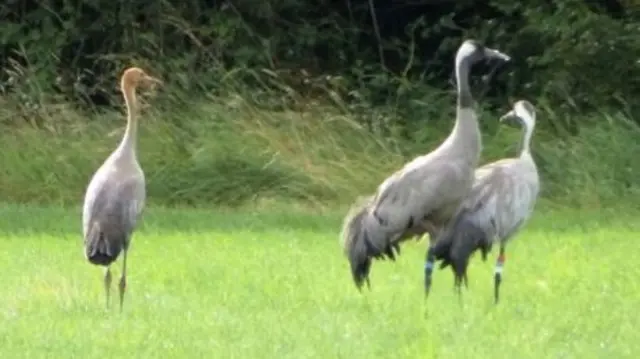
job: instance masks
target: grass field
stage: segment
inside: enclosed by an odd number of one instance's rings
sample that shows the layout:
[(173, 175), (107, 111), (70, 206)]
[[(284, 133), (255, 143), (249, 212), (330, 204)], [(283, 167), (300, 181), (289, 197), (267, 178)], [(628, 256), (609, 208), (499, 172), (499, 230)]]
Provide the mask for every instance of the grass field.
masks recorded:
[(0, 272), (3, 280), (0, 289), (0, 358), (197, 358), (635, 358), (640, 351), (637, 339), (640, 267), (636, 258), (638, 225), (633, 224), (633, 213), (620, 218), (613, 212), (597, 213), (539, 210), (529, 226), (508, 249), (502, 303), (494, 308), (491, 297), (493, 260), (484, 263), (476, 256), (469, 271), (469, 286), (460, 304), (453, 290), (451, 271), (436, 271), (433, 295), (425, 303), (422, 288), (424, 242), (408, 242), (396, 263), (376, 262), (372, 274), (372, 291), (359, 294), (353, 285), (338, 242), (341, 214), (308, 214), (282, 210), (259, 212), (149, 209), (130, 251), (128, 292), (123, 313), (118, 313), (117, 301), (105, 312), (100, 268), (87, 264), (81, 250), (79, 210), (4, 205), (0, 207)]

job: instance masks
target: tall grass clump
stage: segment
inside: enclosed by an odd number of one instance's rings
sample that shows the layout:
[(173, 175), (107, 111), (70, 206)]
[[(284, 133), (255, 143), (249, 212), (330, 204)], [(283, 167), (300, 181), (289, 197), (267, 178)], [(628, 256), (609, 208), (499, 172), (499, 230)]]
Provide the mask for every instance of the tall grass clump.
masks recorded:
[[(391, 125), (386, 132), (363, 124), (362, 117), (375, 118), (375, 123), (396, 121), (400, 115), (393, 108), (349, 107), (333, 93), (333, 100), (310, 104), (302, 96), (285, 108), (270, 109), (249, 96), (252, 90), (231, 88), (224, 97), (208, 94), (184, 103), (175, 99), (183, 98), (170, 82), (153, 98), (147, 98), (141, 125), (140, 156), (147, 176), (149, 196), (151, 203), (171, 204), (235, 206), (267, 199), (298, 201), (319, 206), (349, 203), (355, 196), (373, 192), (380, 181), (412, 157), (428, 152), (446, 136), (453, 122), (454, 98), (448, 93), (435, 93), (433, 103), (439, 103), (441, 108), (427, 108), (424, 128), (418, 128), (406, 138), (394, 133)], [(86, 115), (70, 107), (59, 107), (55, 114), (45, 111), (50, 104), (41, 104), (38, 116), (45, 125), (39, 126), (18, 122), (6, 127), (0, 136), (3, 149), (0, 153), (0, 197), (7, 201), (71, 204), (79, 204), (89, 177), (116, 145), (123, 132), (125, 121), (121, 110)], [(550, 126), (539, 126), (534, 138), (534, 152), (542, 172), (543, 196), (548, 200), (574, 206), (602, 206), (638, 192), (634, 174), (640, 173), (634, 153), (638, 153), (638, 126), (623, 114), (602, 112), (577, 120), (593, 124), (581, 128), (577, 134), (567, 134), (560, 139), (545, 128)], [(520, 131), (497, 124), (498, 111), (483, 110), (481, 117), (485, 146), (483, 162), (516, 154)], [(544, 99), (529, 99), (539, 105), (539, 123), (560, 121), (562, 115), (544, 107)]]
[[(340, 198), (361, 186), (370, 187), (379, 179), (379, 175), (393, 168), (401, 160), (392, 140), (384, 140), (372, 134), (357, 123), (349, 112), (336, 106), (322, 105), (296, 110), (287, 109), (271, 110), (260, 108), (254, 99), (232, 89), (223, 97), (207, 94), (187, 103), (183, 94), (168, 81), (164, 93), (146, 101), (140, 133), (141, 161), (146, 171), (150, 200), (164, 203), (236, 205), (260, 198), (294, 199), (319, 203)], [(44, 125), (15, 121), (0, 135), (5, 149), (0, 154), (3, 166), (1, 170), (2, 197), (9, 201), (79, 203), (89, 177), (116, 145), (122, 135), (125, 123), (123, 114), (116, 111), (86, 114), (68, 107), (53, 115), (46, 110), (50, 104), (40, 103), (36, 116)]]

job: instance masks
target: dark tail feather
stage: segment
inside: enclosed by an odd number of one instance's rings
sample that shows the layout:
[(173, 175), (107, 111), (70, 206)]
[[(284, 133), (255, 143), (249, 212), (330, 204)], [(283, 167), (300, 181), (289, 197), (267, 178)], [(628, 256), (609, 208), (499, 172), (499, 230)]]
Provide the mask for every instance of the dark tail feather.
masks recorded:
[(346, 216), (344, 221), (341, 235), (344, 251), (350, 263), (353, 279), (357, 288), (360, 290), (365, 281), (369, 283), (368, 278), (372, 262), (372, 258), (382, 259), (386, 256), (393, 260), (395, 259), (395, 255), (394, 250), (399, 253), (399, 249), (397, 244), (391, 245), (387, 245), (383, 248), (379, 248), (376, 240), (372, 239), (371, 235), (379, 235), (379, 228), (373, 228), (375, 220), (369, 217), (368, 209), (374, 197), (367, 197), (359, 199)]
[(476, 225), (467, 218), (468, 212), (462, 212), (455, 218), (450, 226), (444, 231), (434, 246), (433, 251), (436, 260), (441, 260), (440, 268), (443, 269), (451, 265), (455, 276), (456, 282), (460, 283), (465, 278), (469, 260), (471, 256), (476, 250), (481, 249), (484, 261), (491, 248), (492, 241), (483, 229)]
[(118, 257), (123, 248), (123, 241), (113, 236), (107, 236), (104, 231), (101, 231), (98, 225), (94, 225), (85, 238), (85, 255), (89, 262), (96, 265), (107, 266), (114, 262)]

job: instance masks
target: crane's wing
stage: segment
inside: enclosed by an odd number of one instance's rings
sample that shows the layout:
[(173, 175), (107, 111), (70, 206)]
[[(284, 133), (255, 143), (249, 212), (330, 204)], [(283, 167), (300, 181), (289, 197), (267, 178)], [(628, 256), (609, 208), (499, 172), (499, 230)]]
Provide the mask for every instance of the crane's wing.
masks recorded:
[(128, 176), (123, 178), (108, 178), (101, 181), (96, 186), (90, 186), (92, 191), (87, 193), (85, 204), (85, 233), (84, 238), (86, 254), (89, 260), (97, 264), (107, 264), (116, 259), (121, 250), (127, 246), (131, 235), (143, 210), (145, 201), (145, 189), (144, 178), (136, 176)]
[(452, 180), (460, 177), (459, 167), (451, 162), (442, 161), (442, 165), (438, 168), (437, 172), (419, 162), (405, 167), (384, 181), (375, 197), (367, 197), (359, 201), (354, 205), (345, 218), (341, 235), (345, 252), (350, 262), (353, 278), (358, 288), (368, 281), (368, 276), (373, 258), (386, 258), (395, 259), (394, 249), (399, 253), (399, 243), (406, 232), (416, 224), (423, 220), (426, 213), (435, 208), (439, 208), (444, 200), (438, 195), (443, 194), (465, 195), (453, 191)]
[(519, 228), (524, 221), (528, 218), (537, 198), (538, 192), (538, 184), (537, 173), (533, 173), (525, 168), (515, 159), (504, 159), (479, 168), (476, 172), (476, 179), (470, 192), (460, 208), (460, 212), (464, 212), (467, 219), (484, 229), (490, 235), (506, 238)]
[(442, 206), (455, 196), (462, 196), (457, 186), (465, 168), (464, 162), (436, 157), (419, 157), (410, 163), (401, 170), (395, 173), (381, 184), (372, 207), (373, 214), (381, 223), (385, 224), (392, 230), (400, 230), (410, 226), (416, 221), (422, 220), (431, 211)]
[(105, 181), (102, 186), (98, 189), (94, 200), (90, 209), (90, 220), (101, 222), (101, 226), (111, 226), (120, 228), (127, 233), (131, 233), (135, 227), (144, 207), (145, 201), (145, 188), (144, 181), (134, 177), (129, 177), (115, 181)]
[(465, 272), (469, 257), (477, 249), (481, 249), (485, 259), (497, 235), (504, 239), (514, 234), (528, 218), (535, 203), (538, 194), (537, 175), (520, 166), (516, 159), (504, 159), (479, 168), (476, 172), (476, 179), (470, 193), (461, 205), (449, 225), (438, 239), (434, 249), (435, 258), (442, 260), (441, 268), (452, 264), (457, 276), (462, 276)]

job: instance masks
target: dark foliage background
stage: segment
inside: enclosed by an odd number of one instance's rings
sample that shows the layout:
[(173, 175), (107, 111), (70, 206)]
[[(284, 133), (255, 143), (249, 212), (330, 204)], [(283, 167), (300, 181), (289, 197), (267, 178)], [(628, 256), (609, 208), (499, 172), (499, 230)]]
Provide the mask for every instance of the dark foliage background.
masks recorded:
[[(452, 68), (451, 56), (463, 37), (475, 37), (514, 55), (515, 61), (498, 79), (489, 96), (494, 99), (506, 94), (524, 97), (543, 96), (566, 111), (586, 111), (604, 106), (621, 106), (637, 113), (639, 105), (629, 100), (640, 92), (640, 8), (634, 1), (533, 0), (524, 4), (504, 0), (480, 1), (417, 0), (363, 1), (354, 0), (324, 1), (269, 0), (258, 2), (246, 0), (218, 1), (181, 1), (31, 0), (5, 2), (0, 8), (0, 43), (3, 89), (10, 92), (16, 86), (7, 70), (13, 61), (29, 66), (52, 87), (48, 90), (83, 105), (106, 106), (113, 91), (113, 77), (134, 58), (147, 61), (165, 78), (175, 77), (186, 91), (216, 90), (225, 70), (241, 67), (292, 71), (292, 80), (300, 78), (303, 70), (311, 77), (338, 74), (366, 89), (365, 96), (380, 105), (397, 91), (396, 75), (421, 79), (430, 86), (447, 88)], [(183, 72), (174, 73), (176, 62)]]

